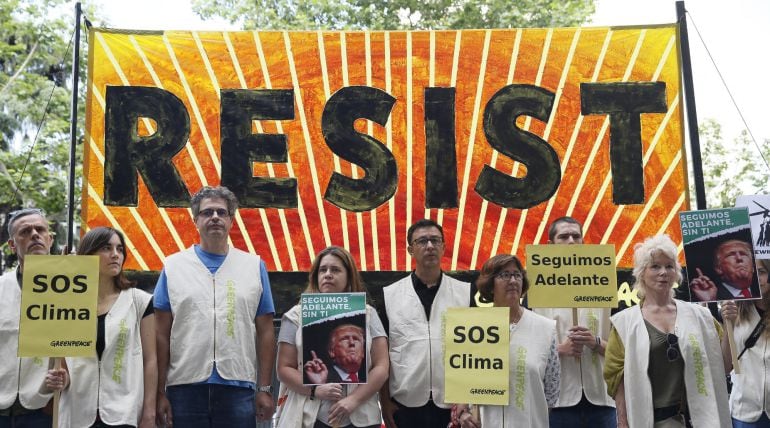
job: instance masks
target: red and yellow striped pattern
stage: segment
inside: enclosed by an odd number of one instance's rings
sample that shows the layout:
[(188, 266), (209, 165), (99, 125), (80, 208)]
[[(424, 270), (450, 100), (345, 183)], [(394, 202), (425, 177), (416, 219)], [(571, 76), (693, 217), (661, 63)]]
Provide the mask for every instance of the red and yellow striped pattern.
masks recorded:
[[(188, 145), (173, 159), (190, 192), (221, 182), (219, 89), (294, 89), (295, 119), (288, 121), (255, 121), (254, 132), (287, 134), (289, 163), (253, 165), (254, 175), (298, 178), (299, 209), (240, 209), (231, 233), (232, 245), (262, 255), (271, 271), (307, 271), (316, 252), (331, 244), (349, 249), (363, 270), (409, 270), (412, 264), (406, 249), (406, 229), (417, 219), (430, 218), (443, 224), (447, 248), (444, 268), (455, 270), (478, 269), (491, 254), (514, 252), (523, 257), (525, 244), (546, 242), (549, 221), (568, 214), (584, 222), (586, 242), (615, 244), (619, 266), (630, 267), (633, 244), (652, 234), (664, 232), (681, 242), (676, 213), (688, 209), (687, 178), (683, 148), (682, 112), (676, 26), (398, 32), (185, 32), (137, 33), (92, 29), (90, 40), (83, 220), (86, 229), (105, 224), (123, 230), (129, 242), (128, 269), (159, 270), (165, 257), (199, 240), (188, 208), (158, 208), (141, 180), (138, 207), (107, 207), (103, 205), (105, 88), (109, 85), (154, 86), (170, 91), (183, 101), (190, 115), (191, 129)], [(482, 199), (473, 189), (484, 164), (521, 177), (527, 168), (496, 152), (487, 142), (481, 128), (484, 105), (500, 88), (513, 83), (537, 85), (557, 94), (549, 122), (520, 118), (518, 126), (545, 139), (558, 152), (562, 170), (561, 186), (551, 199), (528, 210), (505, 209)], [(385, 90), (397, 99), (386, 127), (360, 120), (356, 128), (387, 145), (398, 161), (398, 188), (393, 198), (371, 212), (350, 213), (325, 201), (322, 196), (333, 171), (355, 178), (363, 171), (334, 155), (322, 140), (321, 116), (325, 102), (339, 88), (363, 84)], [(612, 201), (609, 159), (609, 116), (580, 114), (580, 82), (664, 81), (669, 112), (642, 115), (645, 204), (616, 206)], [(425, 172), (424, 87), (456, 87), (456, 142), (459, 209), (425, 209)], [(139, 132), (153, 133), (153, 121), (143, 120)]]

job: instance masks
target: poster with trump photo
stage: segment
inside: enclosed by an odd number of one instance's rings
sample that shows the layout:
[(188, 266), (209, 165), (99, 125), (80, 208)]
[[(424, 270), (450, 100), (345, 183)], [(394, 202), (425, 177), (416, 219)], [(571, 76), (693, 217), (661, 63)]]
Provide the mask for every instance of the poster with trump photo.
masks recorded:
[(367, 382), (367, 344), (370, 340), (367, 336), (366, 301), (366, 293), (309, 293), (301, 295), (302, 372), (304, 385), (315, 385), (331, 383), (346, 383), (355, 384)]
[(770, 259), (770, 195), (744, 195), (736, 198), (736, 207), (748, 207), (753, 242), (754, 246), (754, 254), (756, 259)]
[(754, 260), (754, 251), (747, 207), (728, 208), (682, 212), (679, 217), (682, 230), (687, 271), (687, 281), (691, 302), (707, 302), (727, 300), (758, 299), (761, 295)]

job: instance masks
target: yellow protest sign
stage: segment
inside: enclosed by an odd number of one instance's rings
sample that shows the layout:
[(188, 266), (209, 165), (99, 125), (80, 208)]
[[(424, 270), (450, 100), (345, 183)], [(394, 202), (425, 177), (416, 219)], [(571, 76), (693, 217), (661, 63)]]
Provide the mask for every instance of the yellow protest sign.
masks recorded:
[(95, 350), (98, 284), (99, 280), (99, 256), (28, 256), (25, 260), (22, 293), (19, 335), (19, 357), (71, 357), (95, 355)]
[(618, 307), (615, 255), (614, 245), (590, 245), (527, 245), (527, 276), (531, 285), (527, 294), (529, 307), (540, 307), (550, 308), (607, 307)]
[(509, 404), (509, 308), (449, 308), (444, 315), (444, 333), (445, 397), (446, 402), (503, 405)]

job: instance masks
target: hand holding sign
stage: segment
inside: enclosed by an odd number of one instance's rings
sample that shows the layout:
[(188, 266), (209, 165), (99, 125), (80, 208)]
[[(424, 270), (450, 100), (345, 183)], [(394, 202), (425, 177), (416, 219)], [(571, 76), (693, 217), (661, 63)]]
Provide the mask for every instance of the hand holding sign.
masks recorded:
[(557, 349), (560, 356), (580, 357), (582, 353), (582, 346), (573, 341), (569, 335), (562, 343), (558, 344)]
[(321, 384), (325, 383), (328, 377), (328, 370), (326, 366), (322, 360), (318, 357), (315, 351), (311, 351), (312, 359), (304, 364), (304, 370), (308, 380), (313, 384)]
[(343, 396), (342, 386), (337, 383), (332, 383), (328, 384), (323, 384), (318, 386), (315, 392), (316, 397), (322, 400), (331, 401), (335, 402), (340, 400)]
[(713, 281), (707, 276), (703, 274), (700, 268), (696, 268), (697, 273), (697, 277), (690, 282), (690, 290), (694, 297), (693, 301), (715, 301), (717, 294), (717, 287)]
[(59, 369), (50, 369), (47, 373), (45, 379), (45, 385), (49, 390), (56, 391), (60, 391), (64, 389), (68, 386), (69, 382), (68, 373), (66, 369), (61, 368)]
[(723, 320), (730, 321), (734, 322), (737, 318), (738, 313), (737, 304), (731, 300), (726, 301), (722, 301), (721, 304), (721, 309), (720, 309)]
[(574, 326), (569, 329), (569, 338), (573, 344), (579, 348), (578, 356), (582, 351), (582, 347), (585, 346), (592, 348), (596, 345), (596, 338), (593, 334), (588, 328), (581, 326)]
[[(734, 300), (728, 300), (726, 301), (722, 301), (720, 310), (725, 326), (725, 330), (727, 334), (728, 342), (730, 347), (733, 369), (736, 374), (740, 374), (741, 372), (739, 361), (740, 356), (737, 352), (737, 348), (734, 337), (734, 323), (737, 319), (738, 315), (738, 307)], [(746, 346), (747, 349), (750, 346)]]
[(461, 428), (481, 428), (481, 423), (477, 417), (473, 415), (470, 411), (466, 411), (461, 414), (459, 418)]

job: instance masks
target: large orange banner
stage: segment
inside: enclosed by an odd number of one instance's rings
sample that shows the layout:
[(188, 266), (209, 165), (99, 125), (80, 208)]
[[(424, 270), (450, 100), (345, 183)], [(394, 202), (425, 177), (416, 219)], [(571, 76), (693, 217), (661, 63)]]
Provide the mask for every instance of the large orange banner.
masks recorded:
[(93, 29), (90, 34), (87, 134), (82, 216), (85, 229), (107, 224), (125, 231), (129, 249), (128, 269), (159, 270), (165, 257), (198, 241), (189, 206), (189, 196), (205, 185), (228, 185), (242, 202), (230, 236), (233, 246), (262, 255), (271, 271), (307, 271), (316, 252), (331, 244), (349, 248), (363, 271), (411, 270), (406, 240), (407, 227), (420, 218), (430, 218), (443, 224), (446, 241), (445, 269), (476, 270), (490, 255), (515, 252), (523, 259), (525, 245), (547, 242), (547, 225), (559, 216), (570, 215), (583, 222), (587, 243), (615, 244), (618, 267), (630, 267), (633, 244), (652, 234), (667, 233), (681, 243), (676, 213), (689, 209), (683, 138), (677, 29), (673, 26), (398, 32), (139, 32)]

